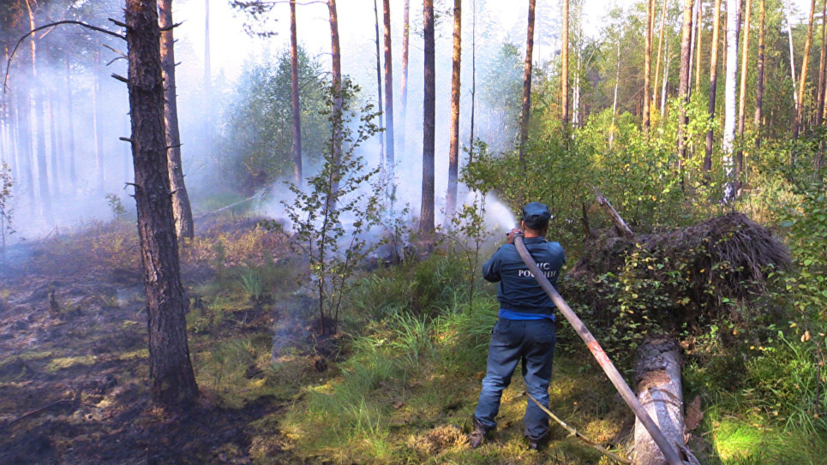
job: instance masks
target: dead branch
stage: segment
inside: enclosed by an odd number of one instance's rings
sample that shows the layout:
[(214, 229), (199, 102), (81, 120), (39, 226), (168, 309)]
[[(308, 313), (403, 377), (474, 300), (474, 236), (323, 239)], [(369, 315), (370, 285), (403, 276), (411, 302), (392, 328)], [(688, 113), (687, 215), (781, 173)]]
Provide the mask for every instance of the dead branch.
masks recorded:
[(6, 424), (6, 426), (10, 426), (15, 423), (23, 419), (41, 412), (46, 410), (59, 404), (72, 401), (72, 399), (62, 399), (57, 401), (37, 409), (27, 412), (15, 419)]
[(126, 83), (128, 86), (129, 82), (128, 79), (122, 76), (113, 73), (111, 76), (112, 77), (117, 80)]
[(3, 93), (5, 94), (7, 88), (7, 84), (10, 71), (10, 65), (16, 52), (23, 41), (30, 36), (42, 30), (55, 27), (59, 25), (68, 24), (78, 25), (91, 30), (107, 34), (123, 40), (127, 40), (125, 36), (112, 31), (85, 23), (80, 21), (72, 20), (63, 20), (50, 23), (36, 28), (26, 33), (18, 40), (7, 61), (7, 65), (3, 83)]
[(598, 203), (610, 217), (618, 234), (629, 239), (634, 239), (634, 234), (633, 232), (614, 208), (608, 200), (596, 187), (592, 186), (592, 188), (595, 192)]

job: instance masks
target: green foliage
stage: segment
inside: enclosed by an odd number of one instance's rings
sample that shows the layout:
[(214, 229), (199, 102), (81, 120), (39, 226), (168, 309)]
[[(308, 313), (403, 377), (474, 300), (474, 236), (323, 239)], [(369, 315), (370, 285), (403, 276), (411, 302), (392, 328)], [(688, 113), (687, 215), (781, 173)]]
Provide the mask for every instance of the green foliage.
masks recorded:
[(127, 211), (121, 199), (117, 194), (113, 193), (108, 193), (105, 197), (108, 205), (110, 209), (115, 216), (116, 219), (120, 219), (125, 215)]
[[(293, 224), (296, 240), (293, 244), (308, 258), (313, 279), (312, 286), (318, 298), (321, 333), (326, 333), (327, 319), (334, 325), (330, 329), (335, 332), (339, 317), (339, 308), (355, 266), (367, 256), (376, 245), (369, 244), (363, 233), (379, 222), (385, 186), (380, 183), (370, 183), (381, 168), (367, 169), (364, 159), (356, 154), (356, 149), (380, 130), (374, 121), (378, 116), (370, 104), (358, 110), (352, 108), (353, 99), (359, 88), (346, 79), (342, 84), (341, 94), (332, 88), (327, 97), (328, 116), (333, 129), (331, 138), (326, 146), (323, 165), (320, 171), (306, 179), (307, 188), (290, 184), (290, 190), (296, 195), (292, 203), (282, 202), (286, 209), (286, 214)], [(342, 110), (335, 110), (334, 99), (342, 99)], [(359, 123), (355, 130), (349, 124), (357, 118)], [(343, 223), (350, 222), (347, 229)]]
[[(222, 175), (229, 175), (233, 183), (244, 190), (248, 195), (291, 172), (292, 161), (291, 154), (293, 140), (292, 129), (291, 64), (289, 50), (284, 50), (274, 59), (267, 56), (262, 64), (248, 64), (243, 71), (235, 102), (229, 109), (225, 117), (226, 122), (219, 141), (220, 155), (218, 162)], [(322, 161), (325, 148), (325, 135), (330, 133), (330, 123), (323, 113), (326, 103), (325, 89), (329, 86), (323, 77), (321, 64), (299, 47), (299, 73), (302, 128), (302, 149), (305, 166), (311, 166)]]

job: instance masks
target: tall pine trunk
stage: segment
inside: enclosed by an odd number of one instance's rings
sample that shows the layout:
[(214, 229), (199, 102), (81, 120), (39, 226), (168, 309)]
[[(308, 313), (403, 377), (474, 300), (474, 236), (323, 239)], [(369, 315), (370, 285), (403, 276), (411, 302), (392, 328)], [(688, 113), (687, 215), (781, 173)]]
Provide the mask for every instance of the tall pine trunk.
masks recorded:
[(648, 136), (650, 125), (650, 109), (651, 111), (650, 96), (651, 62), (653, 29), (652, 31), (654, 11), (654, 0), (647, 0), (646, 19), (645, 44), (644, 63), (644, 84), (643, 95), (642, 124), (644, 133)]
[[(811, 0), (811, 5), (808, 23), (808, 27), (802, 63), (801, 71), (799, 77), (799, 82), (796, 112), (795, 122), (793, 128), (793, 138), (797, 139), (801, 129), (803, 108), (804, 104), (804, 96), (807, 78), (809, 62), (809, 58), (812, 41), (813, 28), (815, 4), (815, 0)], [(794, 163), (795, 159), (795, 152), (791, 151), (790, 163)]]
[(726, 181), (723, 200), (727, 204), (737, 196), (737, 179), (733, 164), (733, 144), (735, 136), (736, 122), (736, 81), (738, 50), (738, 43), (740, 20), (740, 0), (728, 0), (727, 9), (726, 43), (727, 51), (725, 73), (725, 119), (722, 148), (723, 154), (723, 166), (725, 171)]
[(677, 149), (679, 156), (679, 166), (682, 167), (687, 154), (686, 146), (687, 144), (686, 127), (688, 122), (687, 113), (687, 106), (689, 102), (689, 95), (691, 64), (691, 56), (690, 52), (691, 42), (692, 14), (693, 0), (684, 0), (681, 42), (679, 91), (680, 106), (677, 133)]
[[(446, 224), (456, 211), (458, 184), (459, 148), (460, 98), (461, 88), (460, 74), (461, 68), (461, 0), (454, 0), (454, 13), (453, 44), (451, 90), (451, 112), (450, 135), (449, 158), (448, 187), (446, 199)], [(521, 160), (523, 150), (521, 146)], [(530, 0), (532, 4), (535, 0)]]
[(469, 153), (469, 163), (473, 162), (474, 146), (475, 117), (476, 78), (476, 0), (472, 0), (472, 69), (471, 100), (471, 104), (469, 145), (468, 149)]
[(531, 88), (534, 38), (535, 12), (536, 0), (528, 0), (528, 18), (526, 46), (526, 54), (524, 68), (524, 74), (521, 117), (519, 158), (521, 166), (521, 170), (525, 171), (525, 146), (528, 135), (531, 101)]
[(160, 27), (165, 30), (161, 33), (160, 46), (162, 73), (164, 80), (165, 102), (165, 109), (164, 113), (166, 133), (168, 166), (171, 187), (173, 194), (173, 209), (178, 237), (190, 239), (194, 238), (194, 221), (184, 177), (181, 153), (181, 144), (178, 120), (177, 97), (174, 46), (172, 8), (172, 0), (159, 0)]
[(424, 83), (423, 116), (423, 163), (422, 188), (420, 220), (420, 232), (428, 234), (434, 231), (435, 197), (435, 171), (434, 167), (435, 143), (435, 48), (434, 25), (434, 7), (433, 0), (424, 0), (423, 4), (424, 10)]
[(609, 141), (610, 150), (613, 146), (617, 110), (618, 95), (620, 76), (621, 52), (621, 40), (622, 36), (618, 32), (617, 48), (616, 76), (613, 95), (612, 114), (612, 120), (610, 128)]
[(150, 388), (153, 401), (163, 408), (176, 409), (193, 405), (198, 393), (189, 355), (186, 331), (185, 310), (187, 306), (180, 277), (179, 256), (172, 208), (164, 123), (164, 88), (161, 69), (160, 40), (156, 0), (126, 0), (125, 18), (129, 61), (128, 84), (131, 121), (133, 162), (135, 171), (135, 194), (148, 314), (150, 378)]
[(293, 181), (297, 186), (301, 186), (303, 177), (302, 150), (301, 119), (301, 113), (299, 89), (298, 51), (296, 7), (296, 0), (290, 0), (290, 31), (291, 75), (291, 94), (292, 116), (292, 127), (293, 141), (292, 150), (293, 172)]
[[(341, 54), (339, 36), (337, 7), (336, 0), (327, 0), (329, 15), (329, 21), (331, 33), (332, 80), (333, 104), (332, 114), (333, 118), (332, 145), (332, 154), (337, 170), (341, 157), (342, 143), (341, 139), (343, 98), (342, 91)], [(334, 181), (331, 187), (331, 197), (335, 197), (339, 186), (338, 175), (333, 175)], [(320, 321), (322, 335), (325, 333), (324, 320)], [(336, 208), (336, 205), (327, 204), (327, 208)]]
[(568, 139), (567, 133), (568, 133), (569, 114), (568, 103), (568, 84), (569, 78), (568, 74), (569, 48), (569, 0), (562, 0), (563, 6), (562, 20), (561, 61), (562, 70), (561, 71), (561, 120), (563, 128), (564, 139)]
[(394, 192), (395, 180), (395, 138), (394, 115), (393, 82), (391, 20), (390, 7), (390, 0), (383, 0), (384, 42), (384, 64), (385, 118), (385, 135), (387, 143), (386, 152), (386, 164), (391, 185), (391, 191)]
[[(738, 117), (738, 139), (742, 144), (744, 135), (746, 114), (746, 90), (748, 73), (749, 47), (749, 43), (751, 20), (751, 12), (752, 0), (746, 0), (746, 4), (744, 26), (744, 36), (742, 54), (742, 60), (740, 82)], [(743, 152), (739, 147), (736, 157), (735, 176), (740, 181), (744, 172), (744, 159)]]
[(400, 81), (400, 107), (401, 123), (399, 126), (401, 132), (400, 143), (402, 146), (402, 151), (404, 154), (406, 143), (407, 109), (408, 87), (409, 49), (410, 23), (409, 9), (409, 0), (404, 0), (404, 14), (402, 56), (402, 73)]
[[(711, 45), (710, 60), (709, 94), (708, 113), (709, 122), (714, 122), (715, 116), (717, 89), (717, 79), (719, 44), (721, 0), (715, 0)], [(712, 166), (713, 136), (713, 131), (711, 128), (707, 131), (705, 143), (705, 153), (703, 165), (703, 173), (707, 178)]]
[(764, 80), (765, 50), (765, 6), (766, 0), (760, 0), (759, 28), (758, 49), (757, 66), (756, 89), (756, 98), (754, 122), (756, 133), (756, 147), (760, 149), (761, 138), (763, 102)]
[[(381, 56), (382, 58), (381, 47), (381, 43), (379, 27), (380, 21), (379, 22), (378, 0), (373, 0), (374, 5), (375, 25), (375, 46), (376, 68), (378, 112), (384, 116), (383, 94)], [(384, 133), (380, 131), (377, 135), (379, 142), (379, 163), (381, 164), (385, 162), (384, 147)]]
[[(657, 102), (658, 86), (660, 76), (660, 72), (662, 60), (663, 43), (664, 39), (665, 23), (666, 12), (668, 3), (668, 0), (663, 0), (658, 45), (658, 52), (655, 65), (655, 77), (653, 82), (652, 91), (653, 101)], [(657, 106), (656, 102), (655, 106)]]
[(818, 85), (816, 99), (816, 112), (814, 116), (814, 121), (816, 126), (820, 126), (823, 118), (825, 90), (825, 79), (827, 79), (826, 73), (825, 60), (827, 60), (827, 28), (824, 27), (827, 23), (827, 0), (824, 0), (822, 7), (822, 17), (821, 44), (818, 79)]
[(695, 55), (696, 59), (695, 64), (695, 90), (696, 94), (700, 94), (701, 73), (702, 63), (702, 48), (703, 14), (703, 0), (698, 0), (698, 11), (696, 27)]

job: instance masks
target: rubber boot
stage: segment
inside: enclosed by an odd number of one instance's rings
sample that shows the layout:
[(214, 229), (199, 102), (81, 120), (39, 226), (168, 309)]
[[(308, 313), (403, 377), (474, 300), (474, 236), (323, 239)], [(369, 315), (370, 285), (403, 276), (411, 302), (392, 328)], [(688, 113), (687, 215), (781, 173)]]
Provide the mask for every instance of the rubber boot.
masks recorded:
[(473, 431), (469, 434), (468, 438), (469, 444), (472, 449), (476, 449), (485, 442), (485, 437), (488, 431), (488, 429), (478, 421), (476, 417), (472, 417), (474, 427)]

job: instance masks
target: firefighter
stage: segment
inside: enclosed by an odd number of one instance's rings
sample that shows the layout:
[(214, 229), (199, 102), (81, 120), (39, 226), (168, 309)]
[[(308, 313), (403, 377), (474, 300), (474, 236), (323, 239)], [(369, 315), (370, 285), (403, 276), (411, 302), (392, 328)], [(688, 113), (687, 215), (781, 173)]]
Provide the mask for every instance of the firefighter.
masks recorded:
[[(470, 447), (477, 448), (484, 442), (487, 433), (496, 427), (496, 419), (503, 390), (508, 386), (518, 362), (522, 361), (522, 372), (527, 392), (547, 408), (549, 400), (548, 391), (551, 378), (553, 355), (556, 339), (554, 305), (522, 261), (513, 242), (516, 235), (522, 235), (527, 249), (541, 271), (556, 289), (560, 270), (565, 260), (565, 254), (559, 243), (546, 241), (551, 215), (547, 206), (538, 202), (532, 202), (523, 207), (521, 228), (516, 228), (508, 233), (506, 243), (483, 265), (483, 277), (488, 281), (498, 283), (499, 318), (492, 331), (487, 364), (487, 373), (483, 381), (478, 404), (472, 420), (474, 428), (469, 437)], [(536, 450), (547, 436), (549, 429), (548, 416), (536, 405), (528, 401), (524, 418), (525, 432), (530, 448)]]

